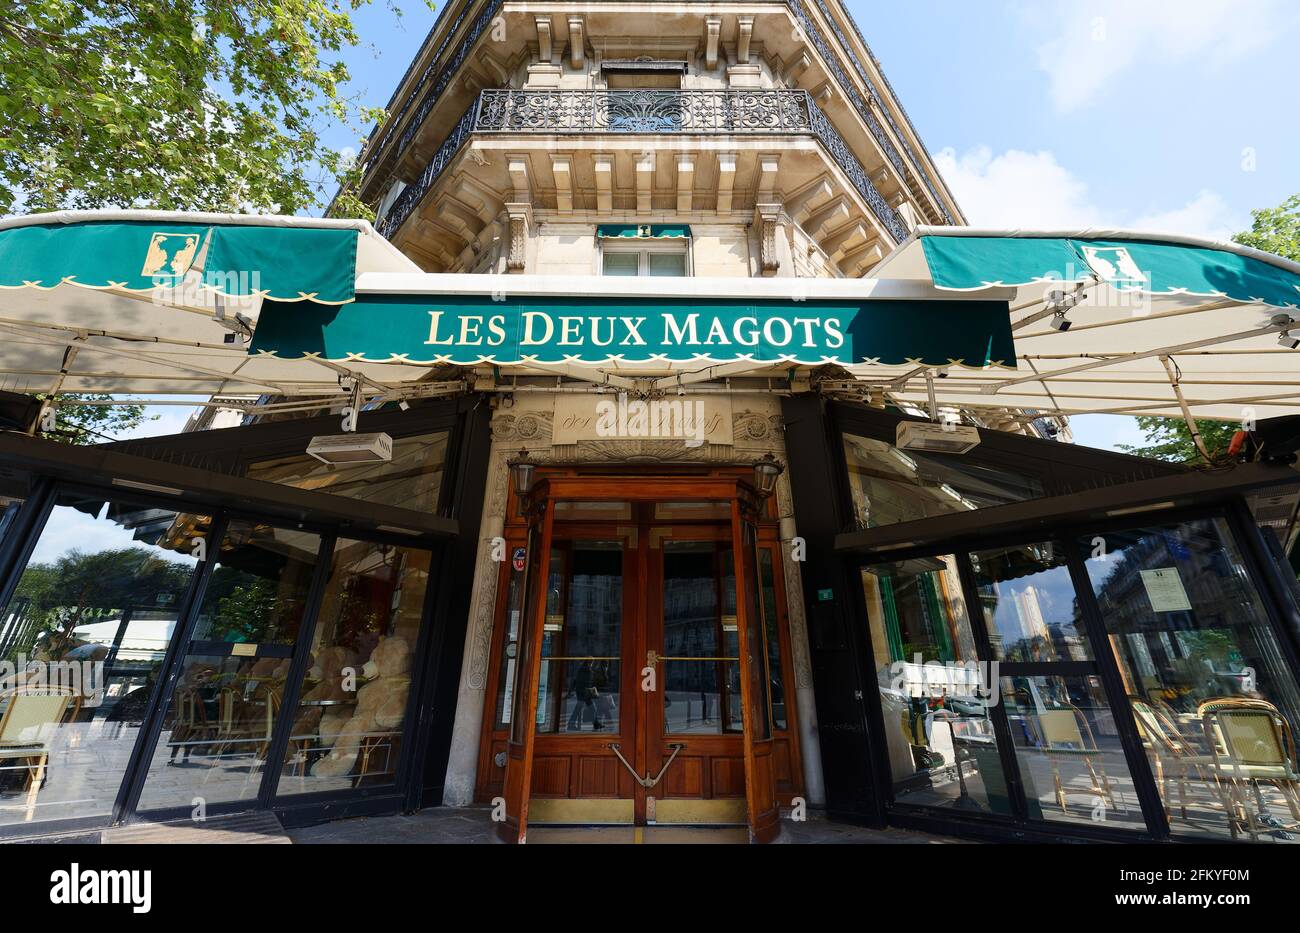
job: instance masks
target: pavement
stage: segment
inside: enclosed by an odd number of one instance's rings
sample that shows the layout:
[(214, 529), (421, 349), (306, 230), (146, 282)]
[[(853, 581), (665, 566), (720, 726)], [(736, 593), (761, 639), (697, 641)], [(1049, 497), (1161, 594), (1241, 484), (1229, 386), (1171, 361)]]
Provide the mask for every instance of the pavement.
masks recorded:
[[(485, 844), (491, 842), (493, 825), (487, 808), (450, 808), (438, 807), (407, 815), (354, 818), (286, 831), (294, 844)], [(529, 831), (529, 843), (606, 844), (721, 844), (746, 842), (743, 828), (647, 827), (638, 832), (636, 827), (567, 828), (534, 826)], [(953, 838), (896, 829), (878, 830), (830, 821), (819, 816), (812, 816), (804, 822), (784, 821), (782, 842), (797, 844), (936, 844), (960, 842)]]

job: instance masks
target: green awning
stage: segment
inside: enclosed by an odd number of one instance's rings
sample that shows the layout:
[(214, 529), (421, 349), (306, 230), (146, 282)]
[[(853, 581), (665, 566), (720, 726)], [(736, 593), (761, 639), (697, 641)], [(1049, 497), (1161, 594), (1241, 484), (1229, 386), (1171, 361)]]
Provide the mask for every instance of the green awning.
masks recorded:
[(663, 239), (688, 238), (691, 236), (690, 226), (686, 225), (642, 224), (602, 224), (597, 226), (597, 238)]
[(111, 220), (101, 221), (36, 223), (0, 229), (0, 288), (53, 288), (64, 284), (96, 289), (147, 292), (159, 287), (175, 287), (190, 278), (204, 289), (234, 298), (260, 296), (282, 301), (312, 301), (329, 305), (352, 301), (357, 270), (358, 229), (273, 225)]
[(1207, 246), (1139, 239), (1007, 236), (956, 236), (930, 235), (919, 237), (934, 286), (944, 289), (973, 290), (998, 286), (1022, 286), (1053, 281), (1076, 282), (1095, 277), (1119, 291), (1228, 298), (1238, 302), (1261, 303), (1277, 307), (1300, 308), (1300, 274), (1239, 252)]
[(983, 300), (768, 300), (617, 297), (536, 297), (497, 301), (490, 295), (362, 295), (354, 303), (333, 307), (264, 303), (250, 353), (281, 358), (319, 357), (333, 361), (400, 362), (419, 364), (509, 364), (729, 362), (747, 360), (808, 364), (881, 362), (982, 367), (991, 364), (1015, 366), (1007, 302)]

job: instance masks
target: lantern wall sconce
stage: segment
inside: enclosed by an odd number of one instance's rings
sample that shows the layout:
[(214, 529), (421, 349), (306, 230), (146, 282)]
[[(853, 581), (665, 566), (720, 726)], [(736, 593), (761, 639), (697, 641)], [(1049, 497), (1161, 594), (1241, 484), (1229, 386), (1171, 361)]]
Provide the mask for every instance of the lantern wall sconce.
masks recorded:
[(784, 465), (769, 452), (753, 463), (753, 472), (754, 486), (761, 498), (767, 498), (773, 494), (778, 477), (784, 472)]

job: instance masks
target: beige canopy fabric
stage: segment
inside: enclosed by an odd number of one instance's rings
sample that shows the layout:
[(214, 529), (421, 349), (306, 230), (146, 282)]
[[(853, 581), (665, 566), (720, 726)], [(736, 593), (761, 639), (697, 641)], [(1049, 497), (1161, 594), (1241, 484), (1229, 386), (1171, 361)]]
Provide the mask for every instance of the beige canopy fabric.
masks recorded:
[[(168, 394), (244, 394), (309, 395), (339, 392), (337, 368), (306, 361), (279, 361), (249, 356), (246, 343), (261, 311), (262, 297), (232, 297), (201, 287), (203, 256), (200, 252), (184, 281), (151, 291), (89, 286), (71, 281), (0, 288), (0, 389), (20, 393), (90, 392), (137, 395)], [(54, 230), (79, 224), (250, 226), (290, 230), (357, 230), (355, 275), (363, 272), (408, 273), (419, 269), (364, 221), (152, 211), (114, 210), (54, 212), (0, 220), (0, 232), (40, 226)], [(367, 363), (350, 368), (358, 375), (379, 384), (414, 381), (428, 375), (428, 369)], [(79, 257), (65, 257), (72, 268)], [(140, 273), (138, 264), (126, 273)]]
[[(1183, 416), (1232, 421), (1255, 420), (1300, 413), (1300, 351), (1278, 342), (1297, 313), (1293, 305), (1243, 300), (1223, 294), (1200, 294), (1163, 287), (1159, 291), (1105, 279), (1081, 260), (1074, 278), (1043, 275), (1032, 281), (995, 281), (988, 290), (1014, 288), (1011, 311), (1017, 370), (952, 367), (945, 373), (930, 372), (938, 405), (974, 409), (1031, 409), (1068, 415), (1087, 413)], [(923, 243), (927, 237), (1000, 239), (1011, 244), (1054, 239), (1076, 243), (1153, 244), (1162, 249), (1185, 247), (1201, 261), (1235, 269), (1243, 260), (1260, 263), (1287, 276), (1300, 275), (1300, 264), (1234, 244), (1161, 233), (1124, 230), (1008, 231), (922, 226), (872, 272), (882, 278), (929, 285), (950, 296), (955, 293), (936, 281)], [(927, 371), (915, 368), (850, 367), (858, 379), (887, 386), (895, 397), (923, 407), (928, 403)], [(1052, 302), (1067, 294), (1069, 330), (1053, 329)], [(985, 289), (973, 287), (959, 293), (979, 297)]]
[[(1300, 265), (1238, 246), (1158, 233), (1106, 230), (1058, 231), (994, 231), (955, 227), (921, 227), (865, 279), (734, 278), (606, 279), (591, 276), (435, 275), (423, 273), (363, 221), (115, 211), (71, 212), (0, 221), (0, 232), (22, 225), (106, 221), (263, 225), (292, 228), (356, 228), (356, 295), (427, 296), (432, 308), (445, 295), (557, 297), (595, 294), (651, 302), (657, 298), (866, 299), (1008, 301), (1017, 366), (848, 364), (851, 384), (923, 409), (932, 391), (938, 407), (998, 412), (1153, 414), (1241, 421), (1300, 413), (1300, 352), (1278, 344), (1299, 311), (1285, 299)], [(182, 287), (161, 294), (61, 283), (54, 287), (0, 287), (0, 389), (22, 393), (100, 392), (124, 395), (315, 395), (339, 393), (339, 376), (356, 376), (372, 396), (417, 394), (434, 373), (428, 364), (250, 354), (248, 338), (257, 327), (262, 298), (233, 298)], [(1060, 241), (1084, 256), (1092, 243), (1130, 245), (1135, 256), (1154, 248), (1193, 251), (1206, 278), (1238, 273), (1243, 262), (1277, 275), (1262, 301), (1232, 285), (1220, 289), (1138, 288), (1081, 259), (1076, 275), (1033, 266), (1024, 280), (983, 279), (976, 263), (973, 284), (957, 289), (937, 281), (926, 252), (926, 238), (975, 238), (994, 247)], [(583, 379), (613, 389), (668, 389), (732, 376), (785, 374), (791, 365), (760, 360), (629, 364), (614, 357), (607, 363), (500, 367), (504, 373), (528, 373)], [(1069, 330), (1051, 327), (1063, 299)]]

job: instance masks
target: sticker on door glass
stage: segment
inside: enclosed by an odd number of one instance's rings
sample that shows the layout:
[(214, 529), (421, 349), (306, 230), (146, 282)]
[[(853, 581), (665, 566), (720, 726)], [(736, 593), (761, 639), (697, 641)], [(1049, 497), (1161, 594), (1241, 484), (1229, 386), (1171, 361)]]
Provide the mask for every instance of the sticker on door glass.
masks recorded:
[(1176, 568), (1162, 568), (1139, 571), (1153, 611), (1159, 612), (1190, 611), (1192, 607)]

